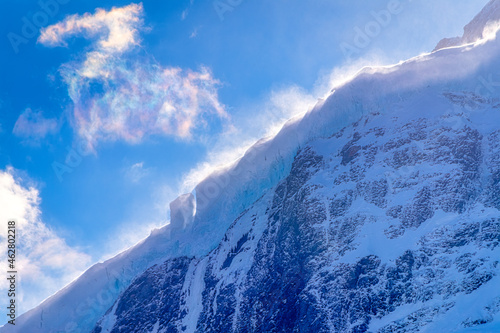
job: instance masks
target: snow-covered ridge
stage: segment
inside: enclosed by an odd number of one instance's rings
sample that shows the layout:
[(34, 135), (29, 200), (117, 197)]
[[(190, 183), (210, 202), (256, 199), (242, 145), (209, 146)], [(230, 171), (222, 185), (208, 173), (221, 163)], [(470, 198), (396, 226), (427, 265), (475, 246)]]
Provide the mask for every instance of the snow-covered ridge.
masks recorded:
[(464, 33), (462, 37), (445, 38), (440, 41), (436, 47), (435, 50), (472, 43), (487, 37), (486, 35), (489, 33), (488, 29), (490, 25), (498, 24), (500, 20), (500, 0), (491, 0), (483, 9), (480, 13), (476, 15), (472, 21), (464, 27)]
[[(118, 296), (130, 283), (134, 277), (153, 265), (180, 256), (195, 257), (205, 255), (217, 246), (233, 221), (246, 209), (288, 174), (297, 150), (313, 139), (328, 136), (375, 110), (382, 113), (388, 108), (396, 106), (402, 101), (419, 96), (440, 94), (444, 91), (475, 92), (478, 84), (478, 77), (487, 77), (493, 69), (499, 68), (500, 42), (495, 39), (483, 44), (439, 51), (418, 57), (394, 66), (378, 68), (365, 68), (353, 79), (335, 90), (325, 101), (321, 101), (303, 117), (290, 120), (274, 138), (258, 142), (235, 164), (208, 177), (196, 187), (193, 195), (185, 195), (172, 204), (172, 224), (155, 231), (146, 239), (132, 248), (105, 262), (93, 266), (78, 279), (34, 309), (20, 317), (15, 327), (9, 326), (0, 328), (0, 332), (90, 332), (99, 318), (111, 307)], [(497, 5), (500, 1), (492, 1), (489, 5)], [(428, 105), (422, 105), (423, 109), (429, 110)]]
[(228, 226), (245, 209), (259, 198), (270, 188), (277, 184), (289, 171), (297, 149), (313, 139), (329, 135), (356, 121), (371, 111), (380, 109), (384, 105), (395, 103), (408, 94), (425, 90), (432, 86), (439, 92), (445, 86), (454, 86), (465, 91), (475, 91), (478, 84), (476, 78), (480, 76), (486, 77), (492, 71), (483, 69), (500, 53), (500, 44), (496, 41), (487, 44), (453, 50), (444, 50), (417, 57), (395, 66), (372, 68), (365, 68), (352, 80), (334, 91), (326, 100), (320, 102), (302, 118), (289, 121), (277, 135), (270, 140), (255, 144), (234, 166), (210, 176), (199, 184), (195, 189), (196, 205), (196, 213), (193, 224), (193, 229), (197, 235), (217, 235), (211, 244), (207, 243), (200, 253), (189, 253), (195, 255), (205, 253), (216, 246), (226, 229), (221, 226)]

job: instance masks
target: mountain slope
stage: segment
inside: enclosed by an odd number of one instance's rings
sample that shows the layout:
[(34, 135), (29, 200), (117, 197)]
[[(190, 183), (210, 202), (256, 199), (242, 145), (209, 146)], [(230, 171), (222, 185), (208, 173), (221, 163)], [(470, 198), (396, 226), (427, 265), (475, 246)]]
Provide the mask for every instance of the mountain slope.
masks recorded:
[(500, 322), (498, 283), (500, 184), (499, 113), (500, 95), (494, 86), (485, 86), (485, 80), (500, 67), (500, 41), (493, 39), (479, 44), (437, 51), (391, 67), (366, 68), (301, 118), (290, 121), (276, 137), (258, 143), (236, 164), (211, 176), (197, 186), (194, 193), (182, 196), (171, 205), (171, 224), (155, 232), (143, 242), (114, 258), (93, 267), (70, 285), (18, 319), (17, 325), (0, 328), (0, 332), (253, 332), (315, 332), (416, 331), (420, 329), (448, 332), (477, 329), (487, 332)]
[(476, 42), (477, 40), (488, 37), (489, 29), (488, 30), (489, 25), (497, 26), (500, 21), (500, 0), (490, 0), (480, 13), (476, 15), (472, 21), (464, 27), (464, 33), (462, 37), (446, 38), (442, 39), (438, 44), (435, 49), (436, 50), (448, 47), (453, 47)]
[[(483, 97), (468, 92), (461, 80), (452, 80), (403, 92), (399, 89), (358, 105), (368, 111), (356, 122), (322, 138), (314, 139), (299, 149), (287, 176), (237, 217), (218, 247), (205, 256), (175, 258), (153, 267), (137, 278), (92, 332), (453, 332), (468, 331), (495, 332), (500, 326), (500, 265), (500, 212), (498, 178), (500, 174), (499, 121), (500, 99)], [(385, 75), (395, 77), (394, 72), (374, 78), (368, 73), (363, 86), (374, 89)], [(441, 55), (435, 55), (400, 65), (399, 70), (429, 61)]]
[[(443, 332), (456, 332), (462, 329), (479, 327), (483, 332), (500, 323), (499, 263), (500, 223), (494, 180), (483, 176), (499, 173), (498, 130), (490, 132), (469, 116), (458, 113), (458, 107), (443, 115), (415, 114), (409, 117), (392, 112), (393, 126), (387, 130), (385, 116), (377, 110), (330, 137), (313, 141), (298, 152), (288, 176), (267, 194), (258, 200), (233, 223), (220, 245), (208, 255), (200, 258), (175, 258), (153, 267), (136, 279), (92, 332), (294, 332), (415, 332), (420, 329)], [(495, 113), (486, 103), (474, 111), (489, 115)], [(451, 96), (436, 94), (432, 103), (447, 102)]]

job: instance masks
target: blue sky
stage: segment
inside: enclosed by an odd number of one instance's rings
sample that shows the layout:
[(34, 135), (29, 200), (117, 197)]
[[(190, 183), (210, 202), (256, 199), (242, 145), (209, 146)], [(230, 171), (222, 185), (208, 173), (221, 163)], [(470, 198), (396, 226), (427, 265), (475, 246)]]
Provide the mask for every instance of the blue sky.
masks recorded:
[[(136, 3), (125, 1), (21, 0), (3, 3), (0, 27), (0, 76), (0, 204), (11, 209), (1, 217), (21, 220), (19, 246), (26, 248), (21, 280), (25, 298), (22, 310), (26, 310), (76, 276), (89, 265), (133, 244), (148, 234), (150, 229), (168, 223), (168, 203), (221, 163), (228, 163), (259, 137), (273, 133), (285, 119), (306, 110), (335, 83), (363, 65), (392, 63), (432, 50), (440, 38), (461, 35), (463, 27), (488, 1), (444, 0), (433, 2), (416, 0), (304, 1), (295, 0), (147, 1)], [(58, 253), (58, 266), (38, 252), (48, 248)], [(358, 30), (373, 29), (371, 35), (359, 41)], [(350, 57), (346, 57), (346, 45), (356, 48)]]

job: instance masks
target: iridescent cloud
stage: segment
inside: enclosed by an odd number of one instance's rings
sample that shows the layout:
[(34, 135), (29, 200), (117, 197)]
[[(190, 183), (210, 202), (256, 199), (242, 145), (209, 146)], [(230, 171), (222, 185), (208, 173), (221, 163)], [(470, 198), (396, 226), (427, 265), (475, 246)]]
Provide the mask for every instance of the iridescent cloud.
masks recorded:
[(219, 82), (213, 78), (209, 70), (205, 68), (196, 71), (174, 67), (164, 67), (156, 63), (152, 57), (140, 54), (140, 31), (144, 29), (142, 4), (133, 4), (120, 8), (113, 8), (109, 11), (98, 8), (94, 14), (73, 15), (58, 23), (43, 29), (38, 41), (47, 46), (65, 46), (68, 38), (78, 36), (92, 40), (91, 48), (80, 59), (61, 66), (60, 72), (68, 87), (68, 93), (74, 104), (73, 115), (73, 123), (79, 136), (85, 140), (93, 147), (100, 141), (124, 140), (131, 143), (139, 142), (148, 135), (168, 135), (184, 138), (190, 138), (196, 128), (207, 125), (209, 115), (214, 115), (220, 119), (227, 117), (223, 105), (219, 102), (217, 90)]

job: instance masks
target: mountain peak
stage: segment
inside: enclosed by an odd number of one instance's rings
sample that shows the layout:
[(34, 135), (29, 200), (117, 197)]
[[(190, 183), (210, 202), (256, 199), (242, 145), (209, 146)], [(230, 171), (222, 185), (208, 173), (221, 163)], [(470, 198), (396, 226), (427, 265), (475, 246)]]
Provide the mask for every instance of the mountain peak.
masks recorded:
[[(65, 332), (240, 332), (244, 331), (277, 332), (305, 331), (326, 332), (414, 332), (420, 330), (452, 332), (479, 326), (485, 331), (500, 323), (500, 298), (496, 290), (500, 276), (498, 266), (500, 207), (498, 180), (500, 175), (498, 91), (482, 96), (476, 78), (485, 77), (500, 65), (500, 40), (493, 40), (473, 48), (467, 47), (422, 55), (391, 67), (367, 68), (333, 92), (302, 117), (288, 122), (274, 138), (256, 143), (237, 163), (206, 178), (190, 193), (181, 196), (170, 204), (171, 222), (132, 248), (103, 263), (95, 265), (71, 284), (34, 309), (22, 315), (14, 327), (1, 327), (0, 332), (54, 333), (70, 326)], [(484, 28), (500, 17), (500, 0), (493, 0), (465, 27), (464, 36), (452, 40), (458, 45), (483, 38)]]
[(445, 38), (440, 41), (435, 48), (434, 51), (445, 48), (450, 47), (473, 43), (486, 37), (485, 35), (485, 31), (490, 24), (500, 21), (500, 0), (492, 0), (485, 5), (485, 6), (464, 28), (464, 34), (460, 37)]

